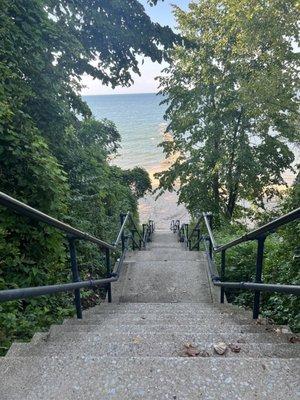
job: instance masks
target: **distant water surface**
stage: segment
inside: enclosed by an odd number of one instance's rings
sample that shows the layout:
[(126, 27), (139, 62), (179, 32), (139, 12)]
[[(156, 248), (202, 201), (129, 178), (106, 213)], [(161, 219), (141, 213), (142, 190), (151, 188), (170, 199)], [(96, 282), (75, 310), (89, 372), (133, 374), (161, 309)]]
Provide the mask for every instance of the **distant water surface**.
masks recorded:
[(119, 151), (120, 154), (115, 161), (116, 164), (124, 168), (131, 168), (137, 165), (145, 167), (147, 170), (151, 170), (162, 162), (164, 158), (162, 149), (157, 147), (159, 143), (163, 140), (163, 134), (166, 127), (166, 123), (163, 118), (165, 106), (158, 104), (162, 101), (162, 97), (152, 93), (146, 93), (144, 94), (101, 95), (97, 96), (84, 96), (83, 98), (88, 104), (97, 119), (107, 118), (115, 123), (122, 139), (121, 144), (122, 148)]
[[(119, 151), (120, 155), (113, 162), (123, 168), (131, 168), (135, 166), (141, 166), (147, 169), (153, 179), (153, 173), (167, 168), (169, 164), (165, 160), (162, 150), (158, 145), (163, 139), (163, 135), (167, 124), (163, 117), (166, 107), (165, 105), (159, 105), (163, 98), (153, 93), (146, 93), (142, 94), (102, 95), (83, 97), (90, 107), (94, 116), (99, 119), (107, 118), (115, 123), (122, 139), (121, 144), (122, 148)], [(300, 152), (298, 146), (294, 145), (291, 148), (295, 155), (295, 159), (294, 166), (300, 162)], [(292, 184), (295, 176), (291, 171), (286, 171), (283, 175), (288, 184)]]

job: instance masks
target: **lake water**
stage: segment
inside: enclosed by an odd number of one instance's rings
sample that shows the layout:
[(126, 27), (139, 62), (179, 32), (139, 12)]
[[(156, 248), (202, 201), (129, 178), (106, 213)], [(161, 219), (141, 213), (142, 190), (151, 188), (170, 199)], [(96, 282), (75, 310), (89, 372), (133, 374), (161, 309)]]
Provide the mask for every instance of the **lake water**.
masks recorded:
[(148, 171), (153, 169), (162, 162), (164, 158), (162, 149), (156, 146), (163, 140), (163, 134), (167, 125), (163, 118), (165, 107), (159, 104), (163, 97), (150, 93), (144, 94), (112, 95), (90, 96), (84, 96), (84, 100), (89, 104), (94, 116), (98, 119), (107, 118), (115, 123), (122, 138), (120, 154), (115, 161), (118, 165), (124, 168), (131, 168), (135, 166), (140, 166), (145, 167)]
[[(114, 162), (118, 165), (124, 168), (131, 168), (135, 166), (140, 166), (145, 167), (152, 176), (153, 173), (163, 169), (169, 165), (164, 159), (163, 151), (158, 145), (163, 139), (163, 135), (166, 128), (167, 124), (163, 117), (166, 106), (159, 104), (164, 97), (151, 93), (143, 94), (111, 95), (87, 96), (83, 96), (97, 119), (107, 118), (115, 123), (120, 133), (122, 138), (120, 154)], [(295, 176), (290, 172), (285, 172), (284, 177), (289, 184), (291, 184)], [(300, 162), (299, 148), (293, 145), (292, 149), (296, 156), (296, 160), (295, 164)]]
[[(164, 138), (164, 134), (167, 124), (163, 117), (166, 105), (159, 105), (162, 100), (162, 96), (158, 96), (152, 93), (146, 94), (110, 95), (88, 96), (84, 96), (84, 100), (88, 103), (96, 119), (101, 119), (106, 118), (114, 122), (122, 138), (121, 144), (120, 155), (112, 162), (123, 168), (131, 168), (135, 166), (139, 166), (143, 167), (148, 171), (155, 187), (157, 181), (153, 179), (153, 174), (168, 168), (172, 160), (165, 160), (162, 150), (158, 145)], [(186, 222), (189, 218), (188, 214), (184, 206), (177, 206), (177, 197), (176, 193), (166, 193), (156, 202), (154, 196), (148, 196), (140, 200), (140, 213), (142, 222), (152, 217), (155, 221), (162, 221), (161, 227), (166, 228), (170, 220), (178, 218)], [(288, 184), (292, 184), (294, 178), (294, 174), (288, 171), (283, 174), (285, 179)], [(299, 152), (299, 148), (293, 146), (293, 150), (296, 156), (296, 160), (295, 164), (300, 161)]]

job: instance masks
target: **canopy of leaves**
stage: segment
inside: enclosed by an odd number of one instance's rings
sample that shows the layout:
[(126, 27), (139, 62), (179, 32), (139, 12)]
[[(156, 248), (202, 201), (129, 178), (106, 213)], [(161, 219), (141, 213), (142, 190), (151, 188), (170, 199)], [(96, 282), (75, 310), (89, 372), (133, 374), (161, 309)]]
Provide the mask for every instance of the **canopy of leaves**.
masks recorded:
[[(112, 122), (94, 120), (88, 107), (79, 94), (82, 74), (88, 74), (111, 86), (132, 84), (132, 73), (139, 73), (137, 56), (146, 57), (159, 62), (165, 57), (166, 51), (177, 39), (170, 29), (151, 22), (142, 5), (136, 0), (31, 0), (2, 0), (0, 6), (0, 190), (45, 212), (109, 241), (115, 239), (118, 228), (120, 212), (131, 211), (137, 219), (137, 198), (147, 190), (147, 176), (133, 174), (128, 186), (129, 171), (124, 172), (119, 168), (110, 166), (109, 161), (116, 153), (119, 146), (120, 136)], [(70, 281), (70, 273), (65, 245), (62, 235), (55, 230), (12, 213), (1, 207), (0, 246), (0, 289), (49, 284)], [(5, 351), (13, 338), (26, 338), (35, 330), (50, 324), (71, 312), (69, 296), (63, 295), (54, 297), (6, 303), (0, 308), (0, 351)], [(96, 247), (78, 244), (78, 255), (82, 277), (89, 277), (94, 272), (103, 277), (104, 272), (103, 261)], [(89, 268), (83, 268), (89, 262)]]
[(167, 109), (165, 118), (170, 121), (168, 129), (172, 132), (175, 141), (162, 143), (166, 155), (175, 154), (178, 159), (169, 169), (160, 175), (160, 188), (172, 190), (179, 181), (179, 200), (187, 205), (192, 214), (205, 210), (225, 215), (229, 218), (240, 215), (243, 203), (264, 207), (265, 201), (278, 193), (278, 185), (284, 184), (282, 172), (291, 166), (294, 157), (287, 143), (297, 140), (299, 134), (298, 115), (299, 59), (294, 49), (298, 39), (297, 21), (299, 17), (295, 1), (227, 0), (202, 0), (191, 4), (188, 13), (176, 8), (176, 14), (180, 30), (188, 45), (178, 45), (170, 53), (171, 63), (160, 80), (162, 93), (166, 96)]

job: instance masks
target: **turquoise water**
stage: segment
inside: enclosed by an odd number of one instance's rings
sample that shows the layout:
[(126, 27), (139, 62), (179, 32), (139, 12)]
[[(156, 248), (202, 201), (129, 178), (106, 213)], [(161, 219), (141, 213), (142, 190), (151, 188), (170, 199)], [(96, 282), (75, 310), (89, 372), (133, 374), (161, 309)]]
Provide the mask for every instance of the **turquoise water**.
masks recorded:
[[(121, 144), (122, 148), (119, 151), (119, 155), (113, 162), (123, 168), (131, 168), (135, 166), (141, 166), (145, 168), (150, 172), (157, 172), (165, 159), (161, 148), (156, 146), (163, 140), (163, 135), (167, 124), (163, 117), (165, 109), (165, 105), (160, 105), (162, 97), (152, 93), (146, 93), (144, 94), (104, 95), (83, 97), (90, 107), (96, 119), (107, 118), (115, 123), (121, 135), (122, 140)], [(295, 155), (295, 159), (294, 166), (300, 162), (300, 152), (298, 146), (292, 144), (291, 148)], [(284, 171), (283, 176), (288, 184), (292, 184), (295, 176), (291, 171)]]
[(109, 95), (89, 96), (83, 97), (91, 109), (96, 119), (107, 118), (115, 123), (122, 138), (121, 144), (122, 148), (119, 151), (120, 154), (114, 162), (124, 168), (131, 168), (136, 165), (144, 167), (149, 170), (161, 163), (164, 158), (161, 148), (156, 147), (163, 139), (163, 134), (167, 125), (163, 118), (165, 106), (158, 105), (162, 99), (162, 96), (158, 96), (152, 93), (146, 93), (144, 94)]

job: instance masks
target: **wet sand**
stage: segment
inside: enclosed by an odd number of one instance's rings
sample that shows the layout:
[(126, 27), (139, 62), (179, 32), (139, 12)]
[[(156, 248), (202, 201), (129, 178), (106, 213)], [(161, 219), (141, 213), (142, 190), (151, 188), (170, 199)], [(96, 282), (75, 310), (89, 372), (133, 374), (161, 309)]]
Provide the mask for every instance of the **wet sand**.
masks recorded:
[[(139, 213), (141, 222), (145, 222), (149, 219), (154, 220), (157, 229), (169, 229), (171, 221), (179, 219), (181, 223), (184, 222), (189, 222), (190, 218), (188, 211), (183, 204), (178, 204), (178, 196), (176, 191), (171, 192), (166, 192), (157, 198), (157, 193), (147, 195), (143, 198), (139, 200)], [(166, 159), (163, 159), (157, 166), (147, 169), (152, 183), (153, 190), (157, 189), (159, 183), (155, 176), (156, 173), (166, 170), (174, 163), (178, 155), (176, 154)], [(169, 141), (173, 140), (172, 135), (165, 131), (164, 136), (164, 140)]]

